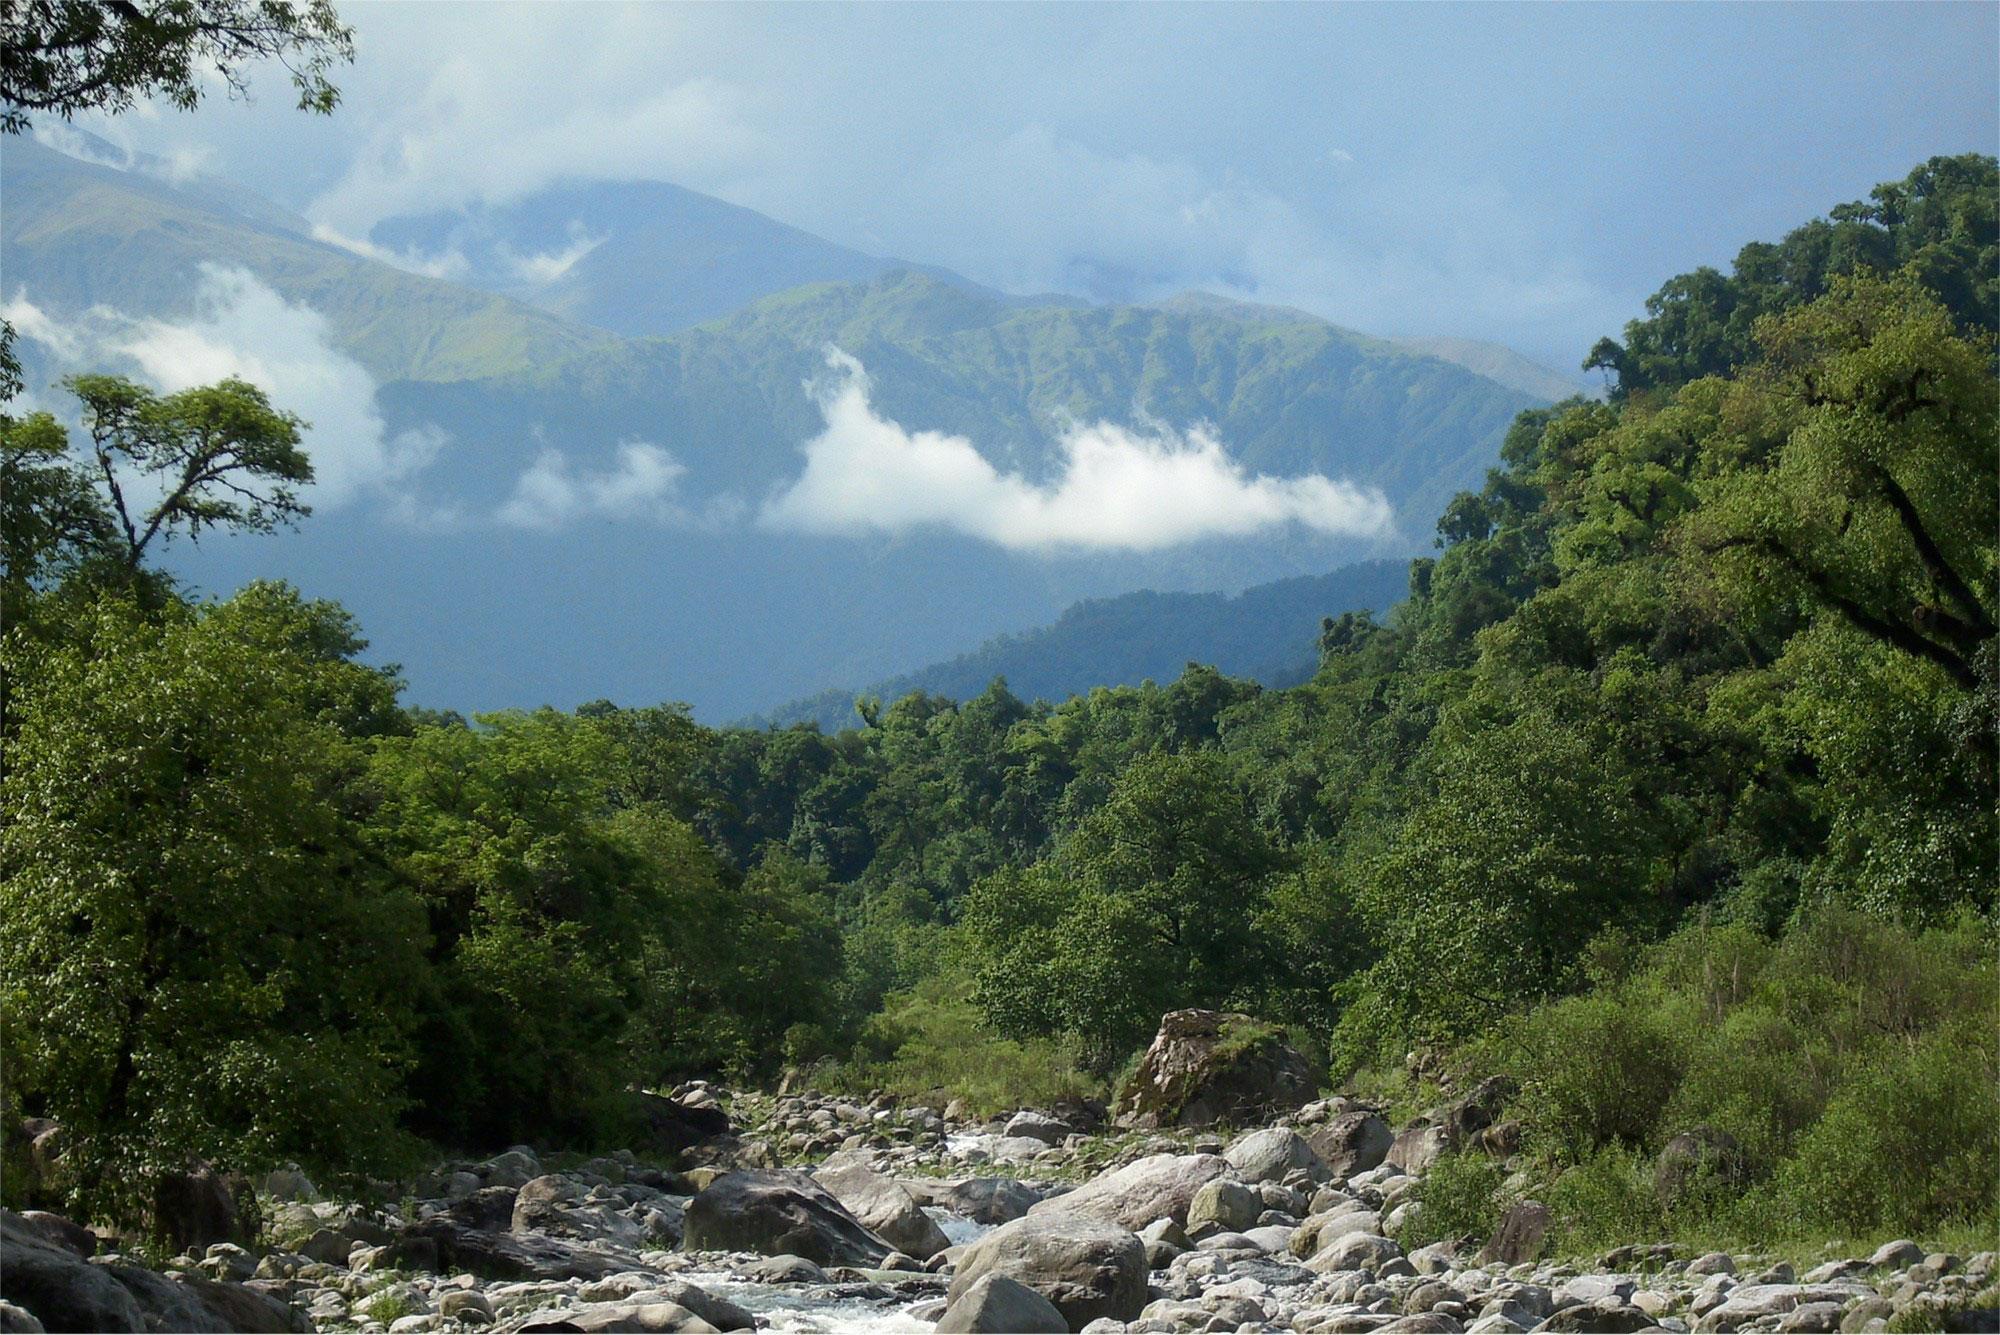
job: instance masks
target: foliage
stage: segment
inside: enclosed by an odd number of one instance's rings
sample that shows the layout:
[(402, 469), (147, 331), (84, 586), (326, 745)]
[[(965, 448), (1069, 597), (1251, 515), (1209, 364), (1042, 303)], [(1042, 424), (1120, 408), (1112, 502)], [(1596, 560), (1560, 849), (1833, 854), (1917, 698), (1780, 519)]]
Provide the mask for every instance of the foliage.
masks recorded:
[(9, 0), (5, 7), (6, 43), (0, 65), (0, 132), (17, 133), (28, 127), (30, 112), (50, 111), (66, 119), (88, 109), (116, 113), (131, 109), (140, 98), (161, 97), (184, 111), (201, 102), (206, 74), (218, 75), (234, 96), (246, 91), (244, 67), (260, 59), (276, 58), (287, 64), (303, 110), (330, 113), (340, 96), (326, 76), (333, 63), (352, 60), (353, 39), (329, 0), (256, 0), (151, 0), (145, 3), (102, 4), (84, 0)]
[(1440, 1241), (1476, 1238), (1483, 1242), (1497, 1230), (1500, 1217), (1499, 1200), (1503, 1174), (1497, 1162), (1477, 1151), (1444, 1155), (1431, 1165), (1409, 1200), (1417, 1206), (1395, 1237), (1407, 1252)]

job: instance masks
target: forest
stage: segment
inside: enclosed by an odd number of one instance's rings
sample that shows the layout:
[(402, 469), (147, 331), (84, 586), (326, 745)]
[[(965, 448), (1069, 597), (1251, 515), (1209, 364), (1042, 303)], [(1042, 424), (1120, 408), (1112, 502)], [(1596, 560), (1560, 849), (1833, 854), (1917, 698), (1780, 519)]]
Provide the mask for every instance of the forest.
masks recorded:
[[(1939, 157), (1734, 262), (1670, 279), (1622, 333), (1589, 351), (1609, 393), (1519, 415), (1483, 488), (1451, 499), (1393, 611), (1325, 619), (1311, 680), (1274, 690), (1192, 663), (1177, 680), (1029, 702), (996, 679), (979, 695), (861, 701), (861, 728), (705, 728), (675, 703), (465, 716), (410, 706), (345, 609), (270, 581), (215, 599), (180, 587), (159, 562), (166, 543), (309, 522), (304, 423), (242, 379), (164, 394), (112, 375), (69, 379), (76, 435), (48, 410), (17, 410), (19, 366), (0, 364), (0, 747), (0, 1114), (60, 1123), (73, 1210), (87, 1218), (136, 1218), (160, 1177), (196, 1158), (249, 1173), (295, 1162), (326, 1182), (391, 1176), (445, 1150), (619, 1145), (629, 1090), (701, 1075), (961, 1098), (991, 1111), (1115, 1087), (1168, 1009), (1217, 1006), (1255, 1014), (1314, 1056), (1325, 1086), (1415, 1103), (1444, 1071), (1515, 1075), (1535, 1155), (1556, 1168), (1558, 1229), (1576, 1245), (1666, 1230), (1728, 1234), (2000, 1227), (2000, 981), (1995, 964), (2000, 579), (1996, 311), (2000, 311), (2000, 174), (1990, 156)], [(1701, 1190), (1662, 1197), (1647, 1166), (1668, 1135), (1697, 1122), (1732, 1135), (1744, 1154)], [(1502, 1185), (1473, 1157), (1437, 1170), (1426, 1227), (1489, 1216)]]

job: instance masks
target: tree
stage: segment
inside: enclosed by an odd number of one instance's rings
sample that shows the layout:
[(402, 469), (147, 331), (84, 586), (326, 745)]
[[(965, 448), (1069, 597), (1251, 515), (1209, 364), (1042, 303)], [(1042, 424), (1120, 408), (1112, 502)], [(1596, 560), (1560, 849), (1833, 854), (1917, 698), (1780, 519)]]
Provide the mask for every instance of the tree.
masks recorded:
[[(265, 391), (236, 377), (162, 397), (128, 380), (116, 376), (90, 375), (69, 378), (64, 384), (79, 398), (98, 479), (105, 491), (117, 527), (119, 558), (128, 571), (138, 571), (148, 547), (157, 539), (183, 531), (192, 541), (217, 524), (263, 533), (311, 514), (294, 489), (311, 482), (314, 471), (299, 443), (306, 424), (293, 414), (272, 408)], [(128, 469), (149, 480), (161, 497), (148, 506), (127, 498), (132, 482)]]
[(251, 1172), (293, 1158), (321, 1172), (347, 1173), (393, 1160), (401, 1067), (424, 930), (419, 906), (372, 870), (341, 810), (341, 788), (357, 766), (350, 745), (313, 704), (333, 676), (375, 677), (369, 669), (291, 652), (271, 625), (276, 601), (268, 590), (247, 601), (143, 611), (117, 592), (73, 605), (63, 634), (45, 641), (9, 636), (4, 651), (20, 718), (0, 796), (0, 1005), (8, 1049), (8, 1091), (28, 1113), (56, 1118), (70, 1138), (65, 1160), (79, 1208), (130, 1220), (143, 1210), (157, 1177), (199, 1157)]
[(288, 69), (302, 110), (328, 114), (338, 104), (339, 92), (326, 76), (333, 65), (353, 59), (353, 39), (330, 0), (149, 0), (0, 0), (0, 25), (5, 35), (0, 51), (0, 132), (17, 133), (29, 127), (31, 113), (51, 112), (66, 119), (89, 109), (115, 113), (130, 109), (139, 98), (160, 96), (182, 110), (192, 110), (204, 96), (203, 73), (213, 70), (235, 96), (247, 92), (246, 66), (261, 59), (277, 59)]

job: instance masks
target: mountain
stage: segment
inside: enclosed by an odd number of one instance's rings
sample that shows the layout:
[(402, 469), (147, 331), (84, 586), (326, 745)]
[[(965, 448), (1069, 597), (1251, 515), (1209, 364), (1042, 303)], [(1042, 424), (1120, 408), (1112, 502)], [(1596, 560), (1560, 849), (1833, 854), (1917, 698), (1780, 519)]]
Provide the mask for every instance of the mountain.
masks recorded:
[(1546, 401), (1554, 402), (1576, 395), (1596, 396), (1600, 391), (1579, 376), (1566, 375), (1534, 361), (1503, 345), (1481, 340), (1440, 336), (1393, 340), (1397, 346), (1412, 352), (1445, 360), (1505, 386)]
[(99, 305), (131, 316), (168, 317), (191, 314), (203, 284), (203, 264), (244, 268), (291, 301), (308, 305), (326, 318), (340, 347), (380, 380), (445, 381), (522, 370), (616, 342), (611, 336), (504, 297), (402, 271), (313, 238), (309, 224), (231, 185), (200, 178), (184, 183), (68, 156), (25, 136), (8, 136), (4, 146), (5, 208), (0, 210), (0, 261), (9, 298), (24, 290), (43, 309), (77, 314)]
[[(319, 314), (332, 355), (351, 357), (374, 381), (296, 408), (329, 430), (366, 408), (385, 441), (413, 432), (431, 445), (427, 466), (317, 508), (301, 531), (170, 549), (171, 568), (196, 587), (222, 592), (255, 575), (279, 576), (351, 606), (385, 658), (402, 663), (417, 702), (474, 710), (590, 699), (689, 700), (702, 718), (741, 717), (839, 682), (881, 681), (915, 663), (942, 661), (996, 635), (1046, 625), (1073, 602), (1147, 588), (1167, 594), (1231, 590), (1419, 550), (1444, 499), (1483, 477), (1513, 416), (1540, 399), (1453, 364), (1295, 312), (1206, 297), (1131, 307), (1008, 297), (938, 273), (907, 269), (784, 290), (696, 327), (629, 339), (504, 294), (408, 272), (314, 238), (303, 221), (212, 179), (175, 180), (75, 159), (21, 138), (7, 143), (0, 251), (7, 300), (28, 299), (60, 326), (186, 324), (214, 294), (203, 266), (245, 269), (286, 301)], [(1205, 424), (1245, 474), (1290, 478), (1317, 473), (1377, 489), (1394, 509), (1392, 532), (1333, 538), (1294, 526), (1145, 550), (1012, 549), (940, 527), (823, 534), (778, 529), (758, 518), (767, 499), (801, 475), (804, 445), (825, 427), (808, 382), (826, 378), (829, 344), (866, 365), (874, 415), (905, 430), (962, 436), (1014, 488), (1045, 486), (1063, 473), (1065, 437), (1075, 423), (1118, 422), (1144, 437)], [(195, 333), (261, 352), (256, 322), (206, 319)], [(37, 395), (72, 366), (30, 339), (25, 357)], [(125, 369), (114, 338), (89, 349), (98, 369)]]
[(1320, 618), (1365, 609), (1382, 613), (1408, 595), (1409, 566), (1404, 562), (1375, 560), (1316, 576), (1302, 576), (1246, 589), (1239, 594), (1138, 592), (1072, 604), (1053, 625), (994, 638), (972, 652), (876, 683), (858, 691), (832, 689), (744, 721), (747, 727), (778, 727), (809, 721), (828, 733), (860, 723), (853, 701), (869, 696), (886, 703), (918, 691), (960, 700), (972, 698), (998, 677), (1021, 699), (1059, 701), (1098, 687), (1172, 680), (1192, 661), (1275, 687), (1294, 685), (1313, 673)]
[[(632, 337), (670, 333), (707, 322), (777, 292), (814, 283), (866, 282), (895, 269), (921, 267), (856, 251), (710, 196), (659, 181), (573, 183), (545, 189), (519, 201), (387, 219), (371, 229), (370, 240), (397, 252), (462, 266), (463, 281), (521, 299), (565, 318)], [(978, 286), (940, 268), (932, 274), (966, 289)]]

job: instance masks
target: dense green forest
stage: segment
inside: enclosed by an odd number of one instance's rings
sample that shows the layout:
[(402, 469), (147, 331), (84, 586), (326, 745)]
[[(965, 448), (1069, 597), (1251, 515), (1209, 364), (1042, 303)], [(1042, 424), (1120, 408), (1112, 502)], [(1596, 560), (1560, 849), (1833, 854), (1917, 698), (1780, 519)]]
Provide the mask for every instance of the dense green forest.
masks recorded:
[[(1109, 1080), (1170, 1007), (1227, 1004), (1288, 1027), (1326, 1062), (1326, 1080), (1394, 1091), (1452, 1064), (1520, 1075), (1538, 1155), (1569, 1170), (1557, 1207), (1646, 1229), (1705, 1219), (1853, 1230), (1995, 1220), (2000, 1128), (1994, 947), (2000, 499), (1995, 378), (1996, 166), (1977, 156), (1935, 160), (1736, 262), (1674, 279), (1592, 363), (1616, 373), (1614, 395), (1521, 413), (1484, 488), (1451, 500), (1395, 611), (1327, 620), (1311, 680), (1279, 691), (1192, 666), (1178, 680), (1029, 705), (999, 684), (958, 702), (921, 692), (870, 706), (852, 731), (705, 729), (672, 704), (463, 718), (407, 708), (344, 610), (268, 583), (215, 602), (185, 597), (151, 563), (168, 537), (299, 520), (299, 424), (240, 381), (164, 397), (102, 377), (74, 383), (87, 437), (76, 452), (46, 413), (5, 419), (0, 939), (6, 1114), (55, 1117), (70, 1135), (80, 1207), (115, 1213), (142, 1200), (150, 1176), (195, 1155), (248, 1170), (292, 1159), (323, 1173), (380, 1173), (435, 1146), (616, 1142), (622, 1088), (702, 1071), (755, 1079), (816, 1062), (823, 1078), (965, 1092), (994, 1105)], [(1663, 1201), (1640, 1157), (1694, 1123), (1730, 1131), (1744, 1156), (1706, 1190)]]

